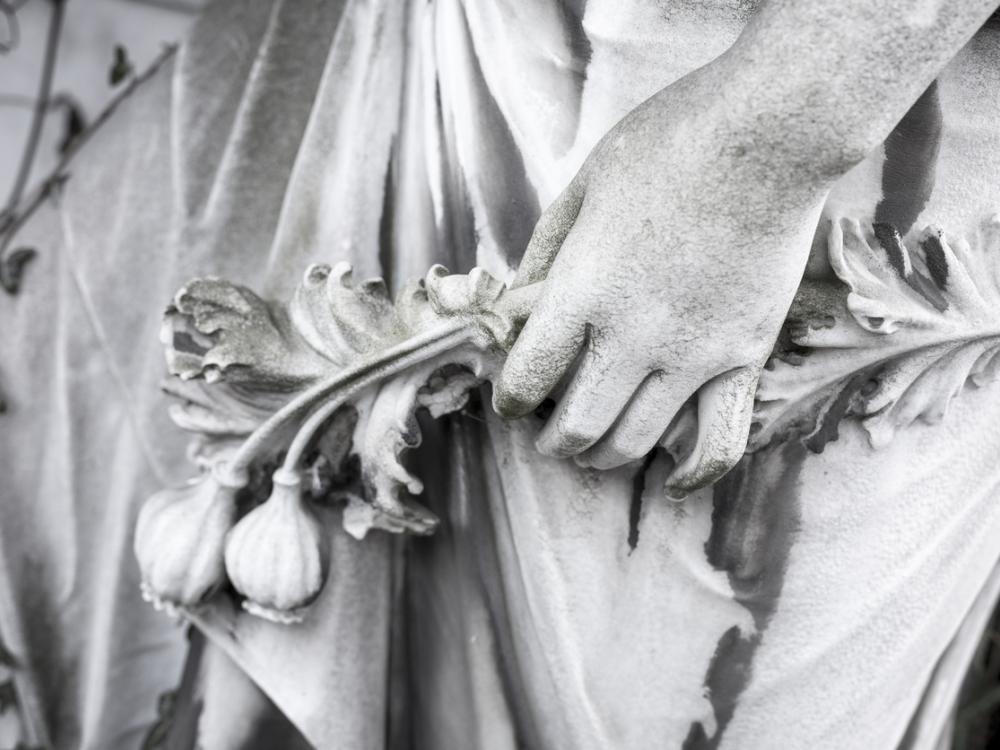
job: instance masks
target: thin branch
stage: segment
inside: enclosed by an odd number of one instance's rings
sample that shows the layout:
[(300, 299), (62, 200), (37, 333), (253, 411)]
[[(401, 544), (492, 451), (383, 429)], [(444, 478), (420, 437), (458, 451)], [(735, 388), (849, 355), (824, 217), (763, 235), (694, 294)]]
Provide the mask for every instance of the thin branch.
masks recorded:
[(176, 51), (176, 45), (166, 45), (163, 51), (143, 73), (131, 79), (125, 87), (72, 144), (59, 161), (52, 173), (35, 188), (23, 206), (11, 208), (5, 224), (3, 214), (0, 214), (0, 266), (3, 263), (6, 249), (22, 225), (34, 212), (68, 177), (67, 167), (72, 159), (82, 146), (111, 116), (120, 105), (142, 84), (149, 80)]
[(25, 247), (11, 247), (12, 243), (23, 225), (48, 198), (56, 194), (69, 177), (67, 168), (75, 155), (90, 138), (112, 115), (121, 104), (141, 85), (151, 78), (176, 51), (176, 45), (165, 45), (164, 50), (142, 74), (135, 76), (93, 121), (69, 144), (52, 173), (38, 185), (24, 201), (0, 212), (0, 287), (12, 295), (17, 292), (23, 267), (34, 255), (34, 249)]
[(56, 62), (66, 0), (51, 0), (52, 7), (47, 36), (43, 69), (27, 144), (23, 152), (16, 177), (3, 213), (8, 215), (13, 212), (20, 200), (28, 180), (40, 140), (46, 112), (48, 108)]
[(10, 52), (18, 46), (20, 38), (20, 31), (16, 13), (21, 6), (12, 4), (6, 0), (0, 0), (0, 15), (7, 19), (7, 23), (10, 34), (10, 39), (4, 42), (0, 41), (0, 54), (5, 54)]

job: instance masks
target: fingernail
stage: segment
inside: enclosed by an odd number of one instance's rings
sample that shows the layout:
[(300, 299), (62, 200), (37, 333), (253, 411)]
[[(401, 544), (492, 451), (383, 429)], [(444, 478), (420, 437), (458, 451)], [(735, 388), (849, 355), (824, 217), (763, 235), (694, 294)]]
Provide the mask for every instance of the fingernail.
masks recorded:
[(686, 500), (690, 492), (676, 485), (666, 484), (664, 486), (664, 494), (667, 499), (676, 502), (680, 502)]
[(530, 406), (526, 406), (523, 401), (517, 398), (506, 391), (501, 387), (494, 388), (492, 400), (493, 409), (500, 416), (506, 419), (514, 419), (522, 417), (526, 413), (531, 410)]

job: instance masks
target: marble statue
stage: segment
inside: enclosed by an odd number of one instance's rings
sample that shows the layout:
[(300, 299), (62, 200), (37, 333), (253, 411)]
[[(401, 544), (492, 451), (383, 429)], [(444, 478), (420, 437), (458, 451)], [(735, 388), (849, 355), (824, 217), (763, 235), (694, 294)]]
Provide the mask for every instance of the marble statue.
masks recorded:
[[(17, 740), (43, 747), (188, 747), (449, 748), (948, 748), (950, 719), (970, 653), (1000, 595), (1000, 400), (1000, 32), (989, 0), (712, 1), (376, 0), (263, 2), (215, 2), (184, 45), (137, 85), (67, 163), (18, 230), (17, 245), (38, 248), (17, 295), (0, 300), (9, 331), (0, 352), (9, 427), (0, 437), (9, 496), (0, 530), (0, 665), (17, 689)], [(189, 645), (174, 619), (194, 626)]]

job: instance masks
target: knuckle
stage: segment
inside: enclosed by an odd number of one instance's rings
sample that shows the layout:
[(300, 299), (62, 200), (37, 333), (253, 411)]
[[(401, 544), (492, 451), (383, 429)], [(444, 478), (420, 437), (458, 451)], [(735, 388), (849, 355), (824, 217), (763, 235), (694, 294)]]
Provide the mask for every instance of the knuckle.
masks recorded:
[(618, 463), (615, 465), (621, 465), (638, 459), (644, 456), (650, 450), (645, 445), (640, 436), (628, 435), (613, 435), (609, 439), (605, 448), (605, 452), (610, 456), (614, 456)]
[(631, 462), (631, 459), (608, 449), (604, 449), (586, 453), (586, 465), (601, 471), (608, 471), (619, 467)]
[(563, 456), (575, 455), (585, 450), (595, 443), (600, 437), (600, 433), (591, 427), (573, 422), (567, 423), (563, 422), (557, 425), (551, 443), (559, 454)]

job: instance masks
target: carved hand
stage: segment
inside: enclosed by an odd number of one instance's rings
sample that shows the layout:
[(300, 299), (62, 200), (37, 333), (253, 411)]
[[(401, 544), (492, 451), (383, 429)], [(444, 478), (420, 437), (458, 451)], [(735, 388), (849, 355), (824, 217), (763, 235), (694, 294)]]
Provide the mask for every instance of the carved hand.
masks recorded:
[(656, 444), (693, 393), (698, 392), (698, 435), (695, 447), (667, 481), (678, 495), (715, 479), (739, 459), (747, 434), (756, 376), (774, 342), (801, 275), (822, 202), (831, 184), (877, 145), (944, 64), (985, 19), (996, 0), (875, 0), (849, 0), (837, 4), (768, 0), (729, 52), (648, 99), (624, 118), (599, 142), (568, 189), (553, 203), (536, 227), (517, 283), (547, 279), (546, 292), (514, 347), (494, 391), (494, 408), (509, 416), (523, 415), (565, 384), (558, 406), (538, 438), (539, 451), (599, 468), (611, 468), (643, 455)]
[(538, 450), (555, 457), (577, 456), (578, 463), (604, 469), (641, 457), (656, 445), (688, 399), (709, 383), (714, 387), (699, 396), (699, 433), (713, 444), (710, 457), (693, 461), (669, 482), (678, 494), (714, 478), (738, 460), (746, 442), (758, 372), (772, 347), (802, 273), (825, 190), (822, 180), (787, 179), (794, 166), (780, 155), (741, 145), (740, 136), (715, 97), (707, 95), (718, 72), (705, 68), (661, 92), (630, 113), (598, 143), (572, 184), (551, 206), (536, 227), (516, 283), (525, 284), (547, 277), (546, 290), (511, 352), (494, 393), (494, 407), (505, 416), (531, 412), (563, 380), (567, 388), (538, 438)]

